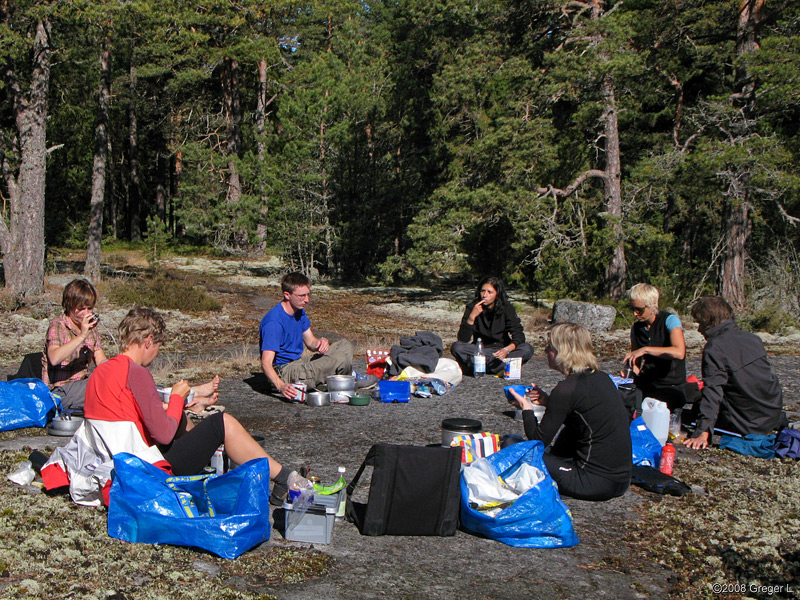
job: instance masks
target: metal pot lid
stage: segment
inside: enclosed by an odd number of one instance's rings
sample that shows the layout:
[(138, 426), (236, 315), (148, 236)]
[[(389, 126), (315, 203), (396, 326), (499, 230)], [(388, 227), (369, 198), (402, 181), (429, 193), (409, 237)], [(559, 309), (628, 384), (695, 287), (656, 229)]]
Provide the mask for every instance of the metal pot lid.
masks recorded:
[(479, 432), (482, 428), (482, 422), (473, 419), (461, 418), (449, 418), (442, 421), (442, 429), (450, 431), (455, 431), (475, 433)]

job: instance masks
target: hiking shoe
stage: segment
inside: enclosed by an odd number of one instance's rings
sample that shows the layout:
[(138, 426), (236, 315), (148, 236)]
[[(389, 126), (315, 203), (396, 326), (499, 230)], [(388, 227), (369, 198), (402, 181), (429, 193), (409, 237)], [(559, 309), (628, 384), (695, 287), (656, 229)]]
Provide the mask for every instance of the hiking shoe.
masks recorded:
[(374, 388), (378, 384), (379, 380), (377, 376), (369, 374), (363, 374), (353, 371), (354, 380), (356, 389), (363, 389), (365, 390)]
[(288, 495), (288, 486), (284, 484), (275, 483), (273, 486), (272, 491), (269, 498), (269, 505), (281, 507)]

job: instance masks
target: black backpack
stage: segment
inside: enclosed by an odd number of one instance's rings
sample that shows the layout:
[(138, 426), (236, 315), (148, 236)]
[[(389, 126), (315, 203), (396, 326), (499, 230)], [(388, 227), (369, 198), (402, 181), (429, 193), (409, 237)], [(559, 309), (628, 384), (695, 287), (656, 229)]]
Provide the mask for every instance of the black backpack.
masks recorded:
[[(353, 479), (347, 487), (347, 519), (355, 524), (362, 535), (453, 536), (459, 522), (461, 448), (425, 447), (376, 444), (369, 451), (364, 461)], [(373, 466), (373, 471), (367, 504), (352, 502), (352, 494), (366, 466)]]

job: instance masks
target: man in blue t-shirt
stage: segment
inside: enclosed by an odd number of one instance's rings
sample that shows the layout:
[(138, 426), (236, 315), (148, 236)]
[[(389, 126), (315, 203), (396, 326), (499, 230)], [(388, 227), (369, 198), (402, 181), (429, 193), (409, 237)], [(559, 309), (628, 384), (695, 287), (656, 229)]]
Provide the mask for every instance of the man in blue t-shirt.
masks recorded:
[[(325, 337), (316, 337), (311, 329), (311, 323), (304, 310), (310, 299), (310, 280), (301, 273), (295, 272), (284, 275), (281, 281), (283, 300), (266, 314), (260, 323), (260, 346), (262, 370), (268, 379), (281, 395), (291, 400), (295, 398), (297, 390), (291, 383), (300, 381), (314, 388), (325, 382), (328, 375), (352, 373), (353, 346), (348, 340), (340, 340), (331, 344)], [(302, 356), (305, 345), (313, 354)]]

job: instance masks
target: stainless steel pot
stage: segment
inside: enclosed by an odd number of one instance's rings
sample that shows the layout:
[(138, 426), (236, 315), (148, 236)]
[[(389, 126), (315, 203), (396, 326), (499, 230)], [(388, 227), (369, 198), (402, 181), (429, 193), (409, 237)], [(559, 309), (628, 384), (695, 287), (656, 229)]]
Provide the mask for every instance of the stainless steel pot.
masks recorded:
[(307, 395), (306, 404), (310, 406), (326, 406), (330, 405), (331, 401), (330, 394), (327, 392), (322, 392), (316, 391), (314, 392), (309, 392)]
[(79, 417), (66, 417), (63, 415), (59, 415), (53, 419), (47, 429), (48, 434), (55, 436), (70, 437), (74, 434), (83, 422), (83, 418)]
[(326, 377), (326, 381), (329, 392), (338, 392), (342, 391), (349, 392), (353, 392), (355, 388), (355, 378), (351, 375), (331, 375)]
[(345, 404), (349, 403), (351, 396), (355, 394), (353, 390), (346, 391), (336, 391), (330, 392), (330, 403), (340, 403)]

